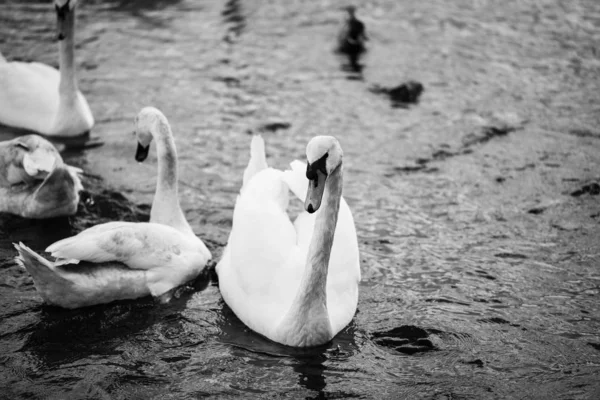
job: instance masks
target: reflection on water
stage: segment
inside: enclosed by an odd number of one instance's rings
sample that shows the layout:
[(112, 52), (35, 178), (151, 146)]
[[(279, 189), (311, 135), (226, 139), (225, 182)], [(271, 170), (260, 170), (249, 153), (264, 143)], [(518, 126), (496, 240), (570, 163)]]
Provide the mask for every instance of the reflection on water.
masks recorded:
[(311, 391), (315, 391), (319, 394), (312, 398), (324, 398), (323, 390), (327, 386), (323, 374), (325, 368), (323, 365), (324, 357), (321, 357), (317, 356), (308, 357), (303, 359), (298, 359), (296, 364), (293, 368), (298, 374), (298, 384), (306, 388)]
[[(343, 2), (193, 1), (89, 1), (79, 2), (76, 55), (79, 83), (97, 119), (92, 134), (105, 141), (102, 147), (65, 152), (65, 161), (85, 169), (85, 192), (76, 217), (38, 222), (0, 215), (0, 383), (9, 398), (261, 398), (270, 395), (291, 398), (591, 398), (599, 389), (600, 335), (598, 224), (597, 179), (600, 114), (599, 55), (593, 50), (600, 39), (600, 7), (597, 1), (515, 1), (433, 2), (384, 0), (361, 5), (358, 13), (369, 29), (368, 54), (355, 62), (369, 67), (352, 69), (353, 59), (332, 53), (343, 16)], [(134, 115), (146, 104), (162, 109), (172, 124), (180, 161), (180, 199), (187, 218), (218, 260), (229, 233), (233, 208), (248, 155), (248, 130), (260, 129), (266, 138), (269, 163), (279, 169), (303, 155), (308, 138), (316, 134), (336, 134), (345, 150), (344, 195), (353, 210), (358, 232), (363, 277), (358, 312), (352, 324), (325, 347), (298, 351), (277, 345), (248, 330), (222, 302), (215, 277), (209, 273), (176, 293), (167, 305), (146, 299), (72, 311), (43, 306), (27, 273), (14, 264), (12, 242), (20, 240), (40, 251), (53, 241), (108, 220), (147, 221), (156, 181), (156, 158), (153, 151), (145, 164), (133, 163), (135, 144), (130, 134)], [(35, 60), (57, 66), (54, 13), (47, 1), (5, 2), (0, 17), (0, 50), (7, 59)]]
[(221, 13), (225, 22), (229, 24), (229, 27), (225, 36), (224, 40), (229, 43), (235, 42), (237, 38), (241, 35), (246, 25), (246, 23), (241, 4), (240, 0), (228, 0), (225, 5), (225, 7)]

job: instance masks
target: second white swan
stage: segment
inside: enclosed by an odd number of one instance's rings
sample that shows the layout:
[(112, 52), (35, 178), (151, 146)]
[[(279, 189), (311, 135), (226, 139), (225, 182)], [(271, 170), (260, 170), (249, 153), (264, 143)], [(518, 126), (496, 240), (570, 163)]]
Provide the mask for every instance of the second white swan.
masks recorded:
[(8, 62), (0, 55), (0, 123), (6, 125), (39, 133), (51, 137), (60, 137), (69, 138), (80, 137), (88, 132), (94, 126), (94, 119), (86, 99), (78, 89), (75, 68), (74, 49), (75, 9), (77, 0), (54, 0), (57, 15), (60, 71), (40, 62)]
[(170, 127), (166, 118), (158, 109), (147, 107), (140, 112), (136, 119), (136, 136), (138, 141), (137, 160), (141, 161), (146, 158), (151, 140), (157, 141), (158, 165), (157, 187), (151, 212), (150, 223), (113, 222), (97, 225), (81, 232), (77, 235), (52, 244), (45, 250), (59, 259), (51, 263), (21, 243), (14, 245), (19, 253), (16, 259), (18, 263), (26, 268), (32, 276), (38, 292), (47, 303), (67, 308), (75, 308), (111, 302), (115, 300), (132, 299), (149, 295), (162, 297), (176, 287), (198, 276), (211, 257), (211, 253), (191, 229), (179, 205), (177, 185), (177, 155)]

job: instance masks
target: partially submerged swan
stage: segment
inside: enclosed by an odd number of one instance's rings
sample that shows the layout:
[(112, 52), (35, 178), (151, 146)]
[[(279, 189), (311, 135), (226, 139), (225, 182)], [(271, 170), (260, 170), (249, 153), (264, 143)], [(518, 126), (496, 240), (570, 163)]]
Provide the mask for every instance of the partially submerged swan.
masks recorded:
[(57, 15), (60, 71), (39, 62), (8, 62), (0, 56), (0, 123), (6, 125), (36, 132), (51, 137), (64, 137), (69, 138), (80, 137), (88, 132), (94, 126), (94, 119), (86, 100), (77, 87), (74, 54), (75, 7), (78, 0), (54, 0)]
[(27, 135), (7, 141), (0, 142), (0, 212), (15, 214), (27, 218), (47, 218), (72, 215), (76, 213), (79, 200), (79, 193), (83, 188), (78, 174), (83, 172), (79, 169), (65, 164), (56, 148), (45, 139), (37, 135)]
[(159, 110), (149, 107), (143, 109), (136, 119), (136, 133), (138, 144), (136, 159), (141, 162), (146, 158), (151, 140), (157, 141), (158, 165), (157, 186), (149, 223), (113, 222), (97, 225), (81, 232), (77, 235), (52, 244), (45, 250), (59, 259), (51, 263), (21, 243), (15, 245), (19, 253), (16, 259), (32, 275), (36, 288), (47, 303), (67, 308), (75, 308), (110, 302), (115, 300), (132, 299), (149, 295), (163, 297), (178, 286), (197, 277), (211, 257), (211, 253), (194, 233), (186, 220), (179, 205), (177, 190), (177, 155), (170, 127), (167, 120)]
[[(319, 345), (328, 342), (351, 321), (357, 308), (360, 273), (358, 243), (352, 214), (342, 196), (342, 150), (337, 140), (330, 136), (317, 136), (310, 141), (306, 150), (308, 165), (299, 161), (292, 162), (292, 170), (283, 172), (267, 167), (262, 138), (255, 136), (252, 141), (250, 162), (244, 174), (244, 182), (235, 206), (231, 234), (222, 258), (216, 268), (219, 278), (219, 286), (224, 300), (233, 311), (248, 327), (272, 340), (289, 346), (304, 347)], [(286, 211), (290, 189), (301, 199), (305, 199), (305, 209), (292, 224)]]

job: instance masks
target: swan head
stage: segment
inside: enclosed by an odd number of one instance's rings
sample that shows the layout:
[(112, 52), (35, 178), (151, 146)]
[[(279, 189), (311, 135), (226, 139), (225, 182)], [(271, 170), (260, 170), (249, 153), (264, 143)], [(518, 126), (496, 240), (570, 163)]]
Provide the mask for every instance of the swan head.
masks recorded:
[(136, 161), (141, 162), (147, 158), (150, 145), (153, 139), (152, 131), (159, 121), (166, 122), (166, 117), (157, 109), (153, 107), (144, 107), (135, 118), (135, 135), (137, 139), (137, 148), (135, 157)]
[(59, 41), (65, 39), (66, 35), (66, 30), (68, 29), (66, 21), (68, 16), (74, 9), (76, 5), (78, 0), (54, 0), (55, 9), (57, 14), (58, 26), (58, 37), (57, 37)]
[(318, 210), (321, 204), (322, 198), (324, 193), (325, 183), (328, 177), (342, 165), (343, 152), (337, 139), (332, 136), (316, 136), (308, 143), (306, 151), (307, 159), (307, 167), (306, 176), (309, 181), (309, 185), (307, 195), (305, 202), (305, 208), (307, 212), (312, 213)]

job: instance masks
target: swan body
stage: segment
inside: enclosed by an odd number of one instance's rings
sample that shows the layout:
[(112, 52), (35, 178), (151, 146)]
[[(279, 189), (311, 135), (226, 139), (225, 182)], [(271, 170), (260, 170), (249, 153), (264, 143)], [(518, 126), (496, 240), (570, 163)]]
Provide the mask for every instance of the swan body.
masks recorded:
[(77, 137), (89, 132), (94, 124), (94, 119), (86, 99), (78, 89), (75, 73), (74, 54), (74, 28), (76, 0), (55, 0), (59, 33), (59, 58), (60, 71), (47, 65), (36, 62), (8, 62), (0, 55), (0, 123), (10, 126), (28, 130), (52, 137)]
[(79, 200), (79, 193), (83, 188), (78, 174), (83, 172), (79, 169), (65, 164), (56, 148), (45, 139), (37, 135), (27, 135), (7, 141), (0, 142), (0, 211), (18, 215), (27, 218), (47, 218), (72, 215), (76, 213)]
[(26, 268), (33, 277), (36, 288), (47, 303), (66, 308), (76, 308), (118, 300), (138, 298), (148, 295), (163, 297), (178, 286), (197, 277), (212, 256), (202, 241), (193, 233), (180, 208), (177, 190), (177, 156), (174, 142), (168, 121), (159, 110), (147, 106), (136, 117), (136, 136), (138, 141), (137, 160), (142, 161), (146, 158), (151, 140), (157, 139), (158, 171), (157, 186), (149, 223), (113, 222), (97, 225), (81, 232), (77, 235), (57, 242), (45, 250), (58, 259), (54, 262), (48, 261), (21, 243), (15, 245), (19, 254), (16, 259), (19, 264)]
[[(306, 177), (306, 164), (295, 160), (290, 171), (280, 171), (266, 166), (262, 137), (254, 136), (251, 148), (251, 159), (244, 175), (244, 183), (235, 205), (232, 230), (222, 258), (216, 268), (221, 292), (225, 301), (234, 312), (248, 327), (272, 340), (289, 346), (304, 347), (319, 345), (328, 342), (352, 320), (357, 307), (360, 276), (358, 245), (352, 214), (341, 194), (341, 148), (333, 137), (317, 137), (310, 142), (307, 153), (328, 154), (339, 161), (330, 172), (323, 194), (323, 202), (321, 206), (312, 201), (313, 192)], [(301, 200), (307, 197), (307, 212), (301, 212), (293, 224), (286, 211), (290, 189)], [(318, 160), (309, 158), (309, 162)]]

